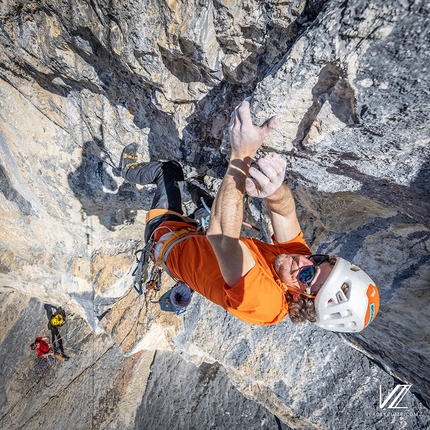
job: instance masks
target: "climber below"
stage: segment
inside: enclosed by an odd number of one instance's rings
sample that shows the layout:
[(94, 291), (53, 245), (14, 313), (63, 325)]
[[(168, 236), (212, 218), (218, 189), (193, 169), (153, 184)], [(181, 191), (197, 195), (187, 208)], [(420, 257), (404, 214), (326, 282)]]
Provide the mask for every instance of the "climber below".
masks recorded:
[(30, 350), (35, 350), (38, 356), (43, 357), (53, 356), (58, 359), (67, 361), (69, 358), (57, 352), (53, 349), (49, 343), (49, 337), (43, 336), (45, 337), (37, 337), (34, 342), (30, 346)]
[[(132, 144), (124, 149), (121, 159), (121, 174), (128, 183), (144, 185), (154, 183), (157, 187), (151, 209), (148, 213), (145, 234), (146, 242), (153, 241), (152, 256), (172, 277), (185, 283), (192, 289), (223, 308), (241, 320), (252, 324), (269, 325), (281, 322), (288, 313), (292, 322), (309, 321), (325, 329), (342, 332), (358, 332), (365, 328), (376, 316), (379, 306), (379, 292), (369, 276), (358, 267), (338, 256), (313, 255), (305, 241), (297, 217), (292, 192), (284, 183), (286, 161), (278, 154), (267, 155), (257, 161), (259, 169), (250, 165), (267, 134), (276, 127), (277, 118), (273, 117), (260, 127), (252, 124), (249, 99), (245, 99), (232, 113), (229, 129), (231, 153), (227, 171), (214, 200), (196, 181), (186, 181), (187, 188), (198, 209), (189, 217), (183, 215), (179, 182), (185, 181), (181, 166), (176, 161), (137, 163), (137, 144)], [(243, 219), (245, 190), (250, 196), (263, 199), (269, 210), (274, 233), (272, 245), (257, 240), (240, 237)], [(198, 227), (210, 214), (210, 221), (205, 235)]]

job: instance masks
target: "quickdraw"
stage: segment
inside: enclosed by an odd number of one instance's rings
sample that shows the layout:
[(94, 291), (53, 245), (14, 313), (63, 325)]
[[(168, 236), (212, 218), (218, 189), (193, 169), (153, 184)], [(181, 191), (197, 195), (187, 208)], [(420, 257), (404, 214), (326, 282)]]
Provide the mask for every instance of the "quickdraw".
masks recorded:
[(143, 249), (141, 249), (135, 252), (136, 260), (138, 264), (132, 273), (132, 276), (134, 276), (133, 287), (139, 295), (145, 294), (148, 289), (158, 291), (161, 287), (161, 277), (162, 269), (153, 263), (151, 257), (151, 253), (154, 245), (154, 241), (150, 239)]

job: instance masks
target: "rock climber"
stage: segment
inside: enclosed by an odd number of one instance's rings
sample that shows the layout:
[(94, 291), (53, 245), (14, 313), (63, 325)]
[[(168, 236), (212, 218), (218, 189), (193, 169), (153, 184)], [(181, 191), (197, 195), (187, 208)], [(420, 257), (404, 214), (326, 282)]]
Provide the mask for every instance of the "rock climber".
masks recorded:
[(69, 358), (64, 351), (63, 341), (60, 330), (66, 322), (66, 312), (60, 307), (56, 307), (45, 303), (44, 307), (47, 313), (48, 321), (48, 327), (51, 332), (51, 336), (52, 344), (55, 350), (59, 351), (64, 359), (68, 360)]
[[(309, 321), (325, 329), (342, 332), (358, 332), (365, 328), (376, 316), (379, 306), (379, 293), (372, 279), (358, 267), (338, 256), (313, 255), (305, 241), (297, 217), (292, 192), (284, 182), (286, 162), (279, 154), (266, 155), (257, 161), (258, 168), (251, 166), (254, 157), (266, 136), (277, 126), (277, 116), (273, 117), (260, 127), (252, 123), (250, 112), (250, 99), (245, 99), (232, 113), (229, 128), (231, 152), (226, 173), (214, 200), (196, 181), (186, 181), (187, 188), (197, 209), (189, 218), (183, 215), (179, 183), (185, 179), (181, 167), (177, 161), (137, 163), (137, 143), (125, 148), (121, 158), (121, 175), (131, 184), (157, 184), (151, 210), (147, 214), (145, 240), (154, 242), (152, 256), (174, 279), (182, 281), (194, 290), (243, 321), (253, 324), (270, 325), (281, 322), (288, 313), (292, 322)], [(253, 197), (263, 199), (269, 210), (273, 229), (273, 245), (258, 240), (240, 237), (244, 208), (244, 192)], [(199, 233), (198, 226), (209, 214), (210, 209), (210, 221), (206, 234)]]
[(68, 361), (68, 357), (64, 357), (59, 353), (54, 350), (49, 343), (49, 337), (43, 336), (45, 337), (37, 337), (34, 342), (30, 345), (30, 350), (34, 350), (37, 354), (38, 356), (43, 357), (54, 356), (59, 359)]

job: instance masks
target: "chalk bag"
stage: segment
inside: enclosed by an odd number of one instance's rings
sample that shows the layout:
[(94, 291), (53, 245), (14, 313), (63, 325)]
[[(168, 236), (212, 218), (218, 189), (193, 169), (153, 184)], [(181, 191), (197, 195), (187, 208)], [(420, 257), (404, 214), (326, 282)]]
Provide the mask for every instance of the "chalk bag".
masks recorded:
[(160, 306), (163, 311), (172, 312), (178, 314), (183, 313), (191, 301), (192, 295), (193, 292), (189, 286), (182, 282), (178, 282), (160, 298), (158, 302)]

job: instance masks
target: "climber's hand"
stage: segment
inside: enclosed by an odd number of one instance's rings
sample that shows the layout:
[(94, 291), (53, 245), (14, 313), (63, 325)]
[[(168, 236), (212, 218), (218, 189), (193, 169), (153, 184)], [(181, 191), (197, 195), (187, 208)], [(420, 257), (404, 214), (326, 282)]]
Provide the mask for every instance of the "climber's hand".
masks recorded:
[(249, 175), (253, 178), (246, 178), (246, 190), (248, 194), (253, 197), (264, 198), (271, 195), (280, 188), (283, 183), (285, 177), (286, 163), (285, 159), (277, 153), (270, 155), (268, 155), (258, 160), (258, 165), (261, 171), (253, 167), (249, 168)]
[(265, 122), (261, 127), (259, 126), (253, 125), (250, 112), (250, 97), (248, 97), (236, 107), (231, 116), (229, 131), (232, 159), (237, 158), (242, 160), (248, 157), (252, 158), (260, 147), (266, 136), (276, 127), (278, 116), (274, 116)]

